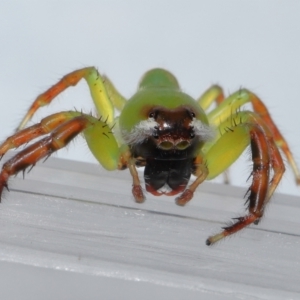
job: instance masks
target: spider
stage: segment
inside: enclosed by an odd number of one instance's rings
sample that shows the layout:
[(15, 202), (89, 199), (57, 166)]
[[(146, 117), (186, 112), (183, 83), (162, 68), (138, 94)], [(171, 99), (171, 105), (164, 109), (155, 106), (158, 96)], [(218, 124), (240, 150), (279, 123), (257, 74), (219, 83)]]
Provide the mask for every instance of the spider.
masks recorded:
[[(0, 158), (10, 149), (16, 148), (36, 138), (46, 136), (27, 146), (13, 157), (4, 163), (0, 175), (0, 198), (10, 176), (33, 166), (40, 160), (46, 158), (56, 151), (66, 146), (72, 139), (82, 132), (90, 150), (102, 166), (108, 170), (122, 170), (128, 168), (133, 180), (132, 192), (136, 202), (142, 203), (145, 199), (136, 167), (143, 166), (146, 191), (154, 195), (177, 195), (176, 204), (182, 206), (191, 200), (196, 189), (203, 181), (212, 179), (227, 170), (250, 144), (253, 165), (252, 182), (246, 194), (247, 212), (244, 216), (238, 218), (216, 235), (209, 236), (205, 244), (211, 245), (253, 223), (258, 223), (285, 170), (285, 166), (279, 150), (284, 154), (294, 173), (297, 184), (300, 184), (300, 175), (294, 159), (286, 141), (274, 123), (266, 107), (256, 95), (247, 89), (241, 89), (226, 98), (220, 86), (212, 85), (197, 101), (182, 91), (176, 78), (169, 72), (163, 69), (156, 68), (145, 73), (140, 82), (137, 92), (127, 101), (116, 89), (108, 77), (100, 75), (95, 67), (87, 67), (69, 73), (57, 83), (36, 98), (21, 123), (16, 133), (6, 139), (0, 146)], [(55, 97), (69, 87), (77, 84), (81, 79), (85, 79), (89, 87), (92, 98), (97, 110), (97, 116), (76, 111), (62, 111), (46, 117), (38, 124), (25, 128), (26, 124), (40, 107), (50, 104)], [(252, 111), (239, 109), (246, 103), (252, 103)], [(114, 117), (115, 108), (120, 111), (119, 117)], [(192, 173), (196, 178), (188, 185)], [(216, 107), (206, 113), (214, 102)]]

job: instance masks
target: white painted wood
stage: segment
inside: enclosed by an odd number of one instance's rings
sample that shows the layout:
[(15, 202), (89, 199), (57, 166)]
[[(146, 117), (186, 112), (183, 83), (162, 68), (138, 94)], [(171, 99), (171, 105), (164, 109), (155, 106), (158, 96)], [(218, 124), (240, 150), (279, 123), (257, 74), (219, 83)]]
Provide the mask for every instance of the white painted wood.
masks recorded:
[(217, 232), (233, 217), (241, 215), (244, 210), (244, 189), (221, 185), (205, 183), (200, 187), (193, 200), (184, 208), (176, 206), (172, 197), (155, 197), (148, 195), (145, 204), (136, 204), (131, 195), (131, 179), (128, 171), (107, 172), (97, 165), (51, 158), (43, 164), (38, 164), (23, 180), (21, 175), (9, 181), (10, 192), (5, 192), (0, 208), (0, 281), (1, 299), (210, 299), (300, 299), (300, 293), (300, 236), (300, 198), (277, 194), (267, 208), (266, 216), (259, 225), (250, 227), (212, 247), (207, 247), (204, 242), (208, 236)]

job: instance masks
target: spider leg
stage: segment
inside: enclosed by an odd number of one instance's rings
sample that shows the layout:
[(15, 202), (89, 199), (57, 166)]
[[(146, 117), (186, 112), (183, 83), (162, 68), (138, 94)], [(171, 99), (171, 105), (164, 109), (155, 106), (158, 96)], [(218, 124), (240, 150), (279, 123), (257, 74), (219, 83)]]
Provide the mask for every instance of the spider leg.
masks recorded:
[(197, 101), (201, 107), (205, 110), (207, 110), (211, 105), (211, 104), (215, 102), (218, 106), (219, 105), (223, 102), (225, 98), (223, 90), (219, 85), (213, 85), (205, 91), (197, 100)]
[[(209, 150), (205, 155), (209, 172), (208, 179), (214, 178), (235, 161), (249, 144), (251, 148), (253, 165), (252, 178), (252, 183), (249, 189), (248, 206), (248, 215), (238, 218), (236, 223), (224, 228), (222, 232), (207, 239), (207, 245), (211, 245), (223, 238), (236, 232), (253, 223), (257, 223), (262, 216), (265, 207), (281, 179), (285, 169), (280, 153), (275, 142), (272, 134), (262, 117), (255, 113), (248, 111), (235, 113), (232, 117), (235, 118), (236, 125), (222, 135)], [(231, 120), (227, 120), (219, 126), (226, 128)], [(273, 169), (273, 175), (270, 181), (271, 173)]]
[[(198, 104), (205, 110), (206, 110), (215, 102), (217, 106), (221, 104), (225, 99), (224, 93), (222, 88), (218, 85), (213, 85), (205, 91), (197, 100)], [(224, 182), (226, 184), (230, 184), (229, 168), (223, 172)]]
[(109, 98), (117, 110), (121, 111), (126, 103), (127, 100), (124, 98), (116, 88), (110, 79), (105, 75), (103, 75), (102, 78), (103, 78), (103, 82), (107, 92)]
[(0, 174), (0, 200), (3, 189), (3, 187), (7, 187), (7, 182), (10, 176), (16, 174), (20, 171), (24, 170), (34, 164), (38, 161), (49, 156), (54, 152), (67, 145), (76, 135), (84, 130), (89, 123), (87, 119), (81, 116), (75, 118), (64, 123), (52, 131), (50, 135), (34, 143), (23, 150), (10, 159), (2, 166), (2, 170)]
[(43, 135), (47, 134), (56, 128), (61, 124), (77, 116), (82, 114), (78, 112), (60, 112), (47, 117), (41, 120), (41, 122), (17, 132), (13, 135), (7, 138), (0, 146), (0, 158), (3, 157), (6, 152), (11, 149), (17, 148), (22, 145), (27, 143), (34, 139)]
[[(46, 91), (38, 96), (32, 104), (29, 109), (27, 113), (19, 125), (18, 130), (24, 128), (27, 123), (32, 117), (37, 110), (41, 107), (50, 104), (55, 97), (71, 86), (75, 86), (81, 79), (85, 79), (89, 87), (92, 98), (99, 114), (99, 115), (104, 116), (109, 124), (113, 123), (114, 115), (114, 106), (107, 93), (105, 84), (103, 79), (97, 70), (93, 67), (87, 67), (72, 72), (66, 75), (60, 80)], [(117, 93), (115, 89), (110, 88), (110, 94), (114, 95)], [(121, 99), (116, 96), (111, 98), (113, 99), (118, 98), (120, 103)]]
[[(268, 110), (261, 100), (254, 94), (246, 89), (241, 89), (231, 95), (227, 98), (215, 109), (211, 111), (208, 115), (208, 117), (210, 124), (217, 126), (222, 122), (228, 119), (233, 119), (232, 116), (234, 113), (240, 109), (240, 107), (247, 103), (251, 103), (254, 111), (262, 118), (265, 124), (269, 129), (273, 136), (274, 140), (277, 145), (283, 152), (294, 173), (295, 179), (297, 184), (300, 184), (300, 173), (290, 149), (286, 141), (281, 133), (272, 119)], [(208, 151), (208, 149), (213, 144), (207, 144), (204, 151)]]
[(31, 140), (36, 137), (49, 133), (49, 135), (30, 145), (3, 164), (0, 176), (0, 201), (3, 189), (7, 184), (9, 177), (34, 165), (40, 160), (49, 156), (54, 152), (64, 147), (81, 132), (83, 133), (91, 151), (103, 167), (109, 170), (119, 169), (123, 169), (127, 167), (128, 156), (126, 147), (120, 149), (116, 140), (112, 133), (108, 124), (89, 115), (82, 114), (78, 112), (62, 112), (48, 117), (44, 119), (38, 124), (18, 132), (7, 140), (0, 148), (3, 151), (9, 148), (23, 144)]
[(285, 171), (285, 166), (281, 155), (279, 151), (278, 146), (275, 141), (273, 134), (269, 128), (269, 126), (266, 126), (265, 121), (261, 116), (256, 114), (252, 112), (245, 112), (248, 119), (252, 122), (258, 124), (263, 131), (265, 135), (268, 145), (268, 149), (270, 157), (270, 165), (273, 171), (273, 175), (270, 181), (267, 198), (265, 205), (269, 201), (278, 185)]
[[(297, 186), (298, 185), (300, 185), (300, 173), (294, 158), (288, 145), (288, 144), (273, 121), (268, 111), (268, 110), (262, 101), (255, 95), (251, 93), (250, 96), (254, 111), (258, 113), (262, 118), (267, 125), (271, 132), (273, 137), (276, 144), (282, 151), (285, 155), (294, 173)], [(277, 147), (272, 151), (278, 151)]]

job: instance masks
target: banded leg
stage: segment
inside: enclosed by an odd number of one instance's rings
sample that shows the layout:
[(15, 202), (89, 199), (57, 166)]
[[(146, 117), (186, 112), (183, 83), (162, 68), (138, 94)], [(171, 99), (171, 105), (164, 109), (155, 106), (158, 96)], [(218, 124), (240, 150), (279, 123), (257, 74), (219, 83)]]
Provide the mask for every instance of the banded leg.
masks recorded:
[(285, 171), (285, 166), (281, 155), (272, 133), (267, 125), (266, 127), (264, 120), (258, 115), (252, 112), (242, 112), (241, 114), (246, 116), (251, 123), (255, 123), (259, 125), (259, 126), (263, 131), (268, 144), (268, 149), (264, 149), (269, 151), (270, 157), (270, 164), (273, 171), (273, 175), (269, 185), (267, 197), (265, 204), (269, 201), (274, 192), (278, 185)]
[[(212, 179), (219, 174), (237, 159), (240, 155), (250, 143), (252, 154), (253, 167), (252, 176), (252, 183), (248, 191), (249, 195), (247, 200), (249, 213), (245, 216), (237, 219), (237, 222), (230, 226), (224, 228), (222, 232), (207, 239), (207, 245), (211, 245), (219, 240), (240, 230), (252, 223), (257, 223), (262, 216), (265, 207), (277, 186), (285, 170), (283, 162), (271, 132), (261, 117), (255, 113), (251, 112), (240, 112), (232, 116), (236, 125), (225, 132), (205, 156), (209, 171), (208, 179)], [(228, 120), (221, 124), (226, 129), (232, 120)], [(270, 172), (272, 168), (274, 175), (270, 181)]]
[[(20, 124), (17, 130), (23, 129), (27, 123), (32, 117), (37, 110), (41, 107), (50, 104), (55, 97), (61, 93), (66, 89), (71, 86), (75, 86), (81, 79), (85, 79), (89, 87), (91, 95), (98, 112), (99, 116), (105, 117), (110, 125), (114, 119), (114, 107), (107, 93), (104, 81), (98, 71), (93, 67), (88, 67), (86, 68), (80, 69), (72, 72), (64, 76), (61, 80), (51, 87), (45, 92), (39, 95), (35, 100), (29, 109), (27, 113)], [(111, 87), (110, 93), (113, 95), (114, 91)], [(119, 100), (120, 104), (123, 100)]]
[(6, 139), (0, 146), (0, 160), (4, 156), (7, 151), (11, 149), (17, 148), (22, 145), (27, 143), (36, 138), (49, 133), (60, 125), (77, 116), (82, 114), (78, 112), (69, 112), (61, 112), (47, 117), (41, 120), (41, 122), (27, 128), (19, 131), (14, 134)]
[[(78, 113), (79, 112), (66, 112), (53, 115), (43, 119), (41, 123), (20, 131), (6, 141), (3, 148), (12, 148), (12, 145), (21, 144), (26, 142), (37, 136), (50, 132), (49, 136), (45, 137), (29, 146), (17, 154), (3, 165), (0, 175), (0, 199), (4, 187), (7, 187), (7, 182), (10, 176), (16, 174), (20, 171), (24, 170), (30, 166), (34, 166), (38, 161), (49, 156), (54, 152), (64, 147), (75, 137), (82, 131), (89, 147), (92, 152), (104, 168), (110, 170), (118, 168), (123, 168), (127, 166), (126, 158), (120, 150), (117, 142), (112, 134), (111, 129), (106, 123), (91, 116)], [(70, 119), (60, 124), (59, 120), (64, 119)], [(56, 128), (53, 124), (59, 124)], [(46, 123), (49, 127), (45, 126)]]
[(37, 142), (29, 146), (20, 152), (10, 159), (2, 166), (2, 170), (0, 174), (0, 201), (1, 199), (1, 195), (4, 187), (7, 187), (7, 182), (10, 176), (16, 174), (20, 171), (24, 170), (30, 166), (34, 166), (36, 162), (51, 155), (54, 152), (61, 148), (66, 146), (75, 136), (86, 128), (88, 124), (88, 120), (83, 117), (77, 117), (61, 125), (56, 129), (48, 136)]
[[(288, 161), (294, 173), (296, 184), (300, 184), (300, 173), (293, 156), (286, 141), (275, 124), (270, 115), (267, 108), (263, 103), (256, 95), (246, 89), (242, 89), (234, 93), (227, 98), (215, 109), (208, 114), (208, 117), (210, 124), (217, 126), (222, 122), (233, 117), (231, 116), (243, 105), (247, 103), (251, 103), (254, 111), (262, 118), (264, 122), (271, 132), (275, 142), (280, 149), (282, 150)], [(209, 143), (203, 150), (207, 152), (213, 143)]]

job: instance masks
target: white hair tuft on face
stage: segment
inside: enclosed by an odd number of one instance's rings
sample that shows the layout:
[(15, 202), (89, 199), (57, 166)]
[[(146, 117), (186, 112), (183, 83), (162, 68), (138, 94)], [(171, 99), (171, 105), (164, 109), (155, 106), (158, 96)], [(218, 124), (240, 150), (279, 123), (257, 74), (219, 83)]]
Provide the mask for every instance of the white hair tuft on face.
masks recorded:
[(190, 125), (194, 127), (194, 131), (195, 135), (200, 137), (201, 140), (206, 141), (212, 140), (215, 136), (215, 129), (212, 127), (203, 123), (199, 120), (194, 118)]
[(130, 132), (126, 131), (122, 131), (122, 136), (125, 142), (129, 145), (135, 144), (139, 144), (152, 135), (155, 127), (159, 125), (154, 119), (155, 118), (149, 118), (146, 120), (144, 120), (138, 123)]
[[(125, 143), (129, 145), (140, 144), (144, 141), (149, 137), (151, 137), (155, 129), (159, 125), (153, 118), (149, 118), (140, 122), (129, 132), (124, 130), (122, 132), (122, 136)], [(190, 126), (193, 126), (194, 134), (199, 137), (203, 141), (207, 141), (213, 139), (215, 135), (215, 130), (210, 126), (203, 123), (200, 120), (194, 119), (190, 124)]]

